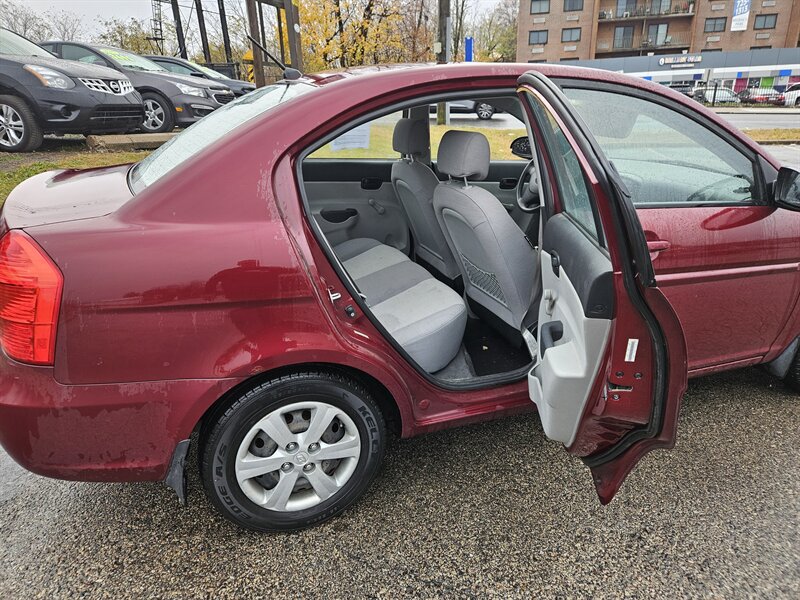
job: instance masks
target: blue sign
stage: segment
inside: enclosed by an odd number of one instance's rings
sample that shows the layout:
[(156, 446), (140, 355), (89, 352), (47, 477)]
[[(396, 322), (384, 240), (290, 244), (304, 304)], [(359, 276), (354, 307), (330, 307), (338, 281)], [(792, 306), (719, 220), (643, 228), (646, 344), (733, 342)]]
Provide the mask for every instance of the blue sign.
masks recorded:
[(473, 37), (465, 37), (465, 62), (473, 62)]

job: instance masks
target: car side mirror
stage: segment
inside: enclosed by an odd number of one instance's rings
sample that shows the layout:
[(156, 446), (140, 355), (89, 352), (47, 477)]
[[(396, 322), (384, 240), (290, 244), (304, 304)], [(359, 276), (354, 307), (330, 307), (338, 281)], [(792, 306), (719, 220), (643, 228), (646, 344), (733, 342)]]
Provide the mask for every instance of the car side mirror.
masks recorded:
[(800, 172), (787, 167), (781, 167), (778, 173), (778, 177), (774, 185), (774, 201), (777, 206), (791, 210), (800, 211)]
[(523, 159), (532, 160), (532, 153), (528, 136), (523, 136), (516, 139), (511, 143), (510, 147), (511, 153)]
[(206, 76), (204, 73), (192, 71), (190, 74), (191, 74), (191, 76), (202, 78), (206, 78)]

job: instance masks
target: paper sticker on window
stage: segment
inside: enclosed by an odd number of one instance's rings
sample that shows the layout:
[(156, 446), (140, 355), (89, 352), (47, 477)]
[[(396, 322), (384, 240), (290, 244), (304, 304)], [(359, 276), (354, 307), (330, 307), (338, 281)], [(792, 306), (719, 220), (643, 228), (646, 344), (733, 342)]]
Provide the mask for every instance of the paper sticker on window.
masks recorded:
[(625, 362), (634, 362), (636, 358), (639, 340), (634, 338), (628, 339), (626, 352), (625, 355)]
[(370, 140), (370, 123), (366, 123), (356, 127), (334, 139), (331, 143), (331, 149), (335, 151), (349, 149), (368, 148)]

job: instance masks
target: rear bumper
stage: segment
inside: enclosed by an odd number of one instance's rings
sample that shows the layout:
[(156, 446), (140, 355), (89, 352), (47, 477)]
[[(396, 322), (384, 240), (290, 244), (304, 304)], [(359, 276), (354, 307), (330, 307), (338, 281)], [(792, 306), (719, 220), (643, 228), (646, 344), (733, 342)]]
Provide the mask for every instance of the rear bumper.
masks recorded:
[(55, 382), (52, 367), (34, 367), (18, 363), (0, 354), (0, 445), (24, 468), (41, 475), (63, 479), (94, 481), (130, 481), (163, 480), (177, 444), (187, 438), (207, 408), (240, 380), (231, 379), (162, 381), (135, 383), (66, 386)]

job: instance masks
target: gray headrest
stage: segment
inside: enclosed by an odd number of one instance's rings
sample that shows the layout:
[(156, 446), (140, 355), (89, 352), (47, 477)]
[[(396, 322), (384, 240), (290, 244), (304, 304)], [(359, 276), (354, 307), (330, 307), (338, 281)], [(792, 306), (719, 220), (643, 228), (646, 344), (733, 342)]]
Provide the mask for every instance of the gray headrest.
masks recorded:
[(405, 118), (401, 118), (395, 126), (393, 136), (393, 149), (398, 152), (405, 155), (418, 155), (427, 153), (430, 146), (430, 142), (428, 124), (424, 120)]
[(439, 145), (437, 160), (437, 170), (454, 178), (462, 179), (481, 180), (487, 176), (490, 163), (490, 147), (487, 139), (482, 133), (454, 130), (450, 130), (445, 133)]

